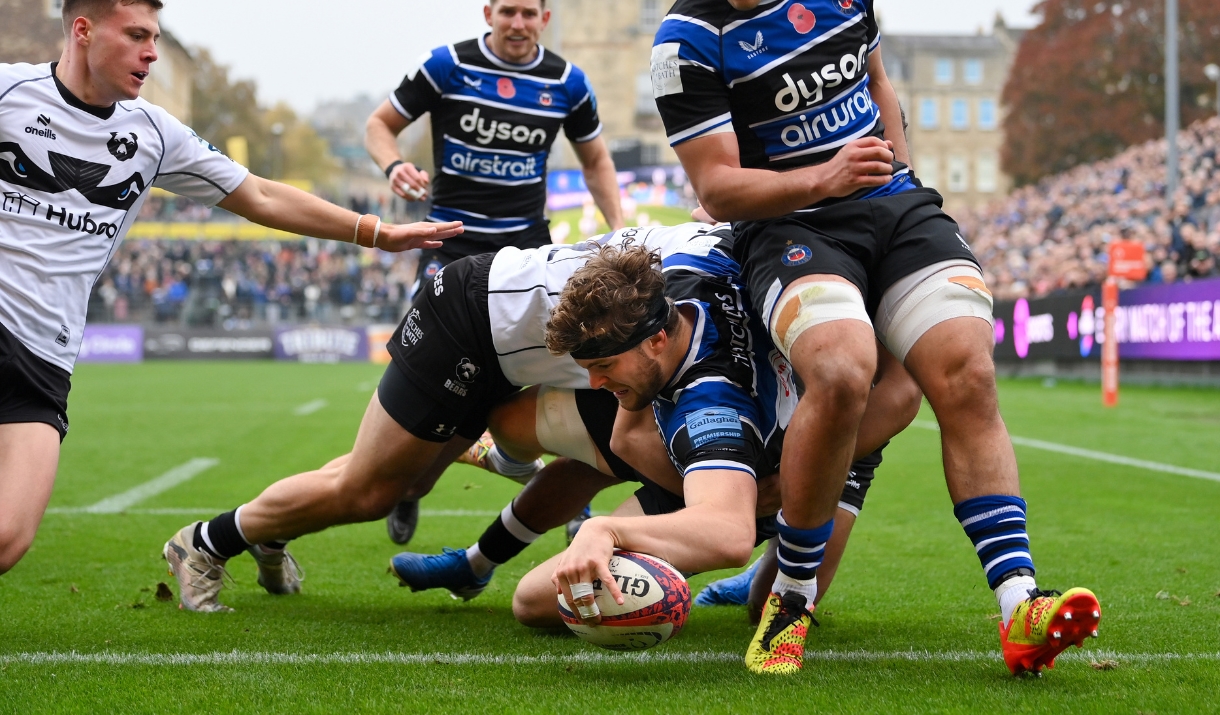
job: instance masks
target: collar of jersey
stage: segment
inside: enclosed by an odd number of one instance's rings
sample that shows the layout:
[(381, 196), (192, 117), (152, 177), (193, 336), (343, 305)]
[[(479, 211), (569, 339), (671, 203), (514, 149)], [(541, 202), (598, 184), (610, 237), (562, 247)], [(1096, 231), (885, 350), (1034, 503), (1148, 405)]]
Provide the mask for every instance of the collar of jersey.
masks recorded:
[(113, 104), (107, 107), (99, 107), (87, 104), (74, 95), (61, 81), (56, 74), (57, 61), (50, 65), (55, 85), (61, 96), (68, 105), (103, 120), (108, 120), (113, 114), (117, 105)]
[(540, 65), (543, 60), (545, 53), (545, 48), (540, 44), (536, 45), (538, 53), (536, 59), (526, 64), (520, 64), (508, 62), (496, 56), (487, 44), (486, 39), (491, 33), (486, 33), (478, 38), (478, 45), (483, 54), (490, 62), (503, 69), (517, 71), (533, 69)]
[(685, 305), (690, 305), (696, 308), (697, 316), (696, 322), (692, 327), (688, 348), (682, 362), (666, 385), (665, 390), (671, 390), (697, 361), (698, 353), (701, 346), (707, 317), (704, 307), (698, 300), (684, 300), (675, 302), (675, 308)]

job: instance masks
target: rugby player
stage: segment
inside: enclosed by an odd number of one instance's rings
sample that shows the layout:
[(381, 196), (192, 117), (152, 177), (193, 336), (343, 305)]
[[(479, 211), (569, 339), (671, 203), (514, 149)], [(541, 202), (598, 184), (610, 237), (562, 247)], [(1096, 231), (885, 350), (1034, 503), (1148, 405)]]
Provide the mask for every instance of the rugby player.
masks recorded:
[[(595, 93), (581, 69), (541, 46), (538, 41), (551, 16), (544, 0), (490, 0), (483, 13), (492, 31), (478, 38), (436, 48), (429, 53), (367, 121), (366, 146), (373, 160), (384, 170), (394, 193), (409, 201), (433, 199), (428, 221), (463, 221), (466, 234), (420, 256), (423, 279), (454, 260), (507, 247), (532, 248), (551, 243), (545, 212), (547, 166), (552, 146), (562, 130), (579, 160), (589, 190), (612, 231), (623, 227), (619, 191), (614, 164), (603, 138)], [(409, 124), (430, 113), (435, 177), (400, 158), (396, 138)], [(418, 503), (405, 500), (386, 520), (390, 538), (399, 545), (409, 542), (418, 519)], [(472, 461), (491, 459), (497, 472), (529, 476), (534, 463), (515, 464), (485, 444)]]
[(736, 245), (753, 305), (806, 388), (791, 422), (781, 472), (784, 507), (780, 515), (779, 573), (745, 662), (754, 673), (797, 673), (816, 592), (816, 572), (828, 539), (875, 366), (874, 333), (910, 370), (940, 422), (946, 479), (956, 516), (974, 545), (1003, 614), (999, 627), (1005, 662), (1014, 673), (1040, 670), (1065, 648), (1095, 633), (1101, 610), (1092, 592), (1078, 588), (1062, 593), (1037, 590), (1014, 452), (998, 410), (993, 361), (992, 299), (976, 261), (935, 191), (920, 186), (911, 171), (896, 95), (885, 74), (873, 0), (677, 0), (657, 32), (651, 62), (654, 91), (667, 133), (705, 208), (717, 220), (734, 221)]
[(65, 0), (62, 9), (65, 43), (60, 59), (52, 64), (0, 64), (0, 190), (6, 196), (0, 214), (0, 574), (9, 571), (29, 549), (51, 496), (62, 441), (69, 430), (67, 403), (74, 364), (82, 342), (88, 299), (94, 282), (117, 249), (154, 185), (277, 229), (395, 251), (439, 246), (438, 240), (461, 234), (460, 222), (393, 226), (340, 208), (304, 192), (251, 175), (164, 111), (138, 98), (157, 55), (159, 0)]

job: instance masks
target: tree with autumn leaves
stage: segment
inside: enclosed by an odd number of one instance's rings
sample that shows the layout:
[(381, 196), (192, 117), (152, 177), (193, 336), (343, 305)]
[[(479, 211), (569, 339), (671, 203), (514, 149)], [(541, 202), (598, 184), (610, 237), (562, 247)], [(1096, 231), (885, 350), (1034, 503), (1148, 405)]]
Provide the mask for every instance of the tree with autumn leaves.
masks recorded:
[[(1080, 0), (1044, 0), (1034, 9), (1041, 17), (1040, 25), (1024, 33), (1002, 96), (1007, 112), (1004, 127), (1006, 135), (1002, 158), (1004, 169), (1022, 185), (1081, 164), (1109, 157), (1128, 146), (1164, 135), (1165, 0), (1124, 0), (1120, 2), (1091, 2)], [(1210, 62), (1220, 63), (1220, 0), (1179, 0), (1179, 27), (1181, 110), (1183, 126), (1214, 113), (1216, 85), (1204, 76), (1203, 67)]]

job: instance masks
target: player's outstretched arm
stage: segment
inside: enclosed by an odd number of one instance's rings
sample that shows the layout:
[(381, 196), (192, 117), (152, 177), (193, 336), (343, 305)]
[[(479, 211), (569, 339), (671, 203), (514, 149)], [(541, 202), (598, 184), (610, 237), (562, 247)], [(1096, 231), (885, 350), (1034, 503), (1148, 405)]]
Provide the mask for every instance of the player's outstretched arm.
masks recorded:
[(873, 137), (857, 139), (844, 146), (829, 162), (786, 172), (741, 168), (736, 135), (728, 132), (702, 136), (677, 145), (675, 151), (692, 182), (701, 204), (707, 213), (717, 221), (735, 221), (767, 219), (785, 215), (828, 198), (849, 196), (860, 189), (883, 186), (892, 179), (893, 144)]
[[(218, 204), (222, 208), (258, 224), (293, 233), (351, 243), (357, 242), (357, 225), (360, 215), (288, 185), (249, 175), (238, 188)], [(461, 222), (441, 223), (381, 224), (375, 238), (375, 247), (392, 253), (417, 248), (438, 248), (442, 240), (461, 234), (463, 230)], [(374, 246), (374, 223), (366, 222), (367, 226), (361, 233), (358, 243), (366, 247)]]
[(592, 140), (571, 144), (582, 166), (582, 172), (596, 205), (602, 212), (611, 230), (617, 230), (624, 227), (616, 167), (603, 137), (599, 136)]

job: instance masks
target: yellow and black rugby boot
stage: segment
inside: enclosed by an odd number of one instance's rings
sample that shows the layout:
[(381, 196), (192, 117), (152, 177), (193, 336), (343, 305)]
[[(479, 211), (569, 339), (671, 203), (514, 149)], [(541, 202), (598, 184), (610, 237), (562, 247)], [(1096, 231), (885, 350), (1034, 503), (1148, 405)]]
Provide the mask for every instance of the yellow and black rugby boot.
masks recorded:
[(762, 674), (791, 675), (799, 673), (802, 667), (806, 636), (811, 624), (816, 624), (810, 611), (805, 607), (806, 601), (804, 596), (793, 591), (781, 596), (773, 592), (768, 597), (758, 628), (745, 656), (745, 664), (751, 672)]
[(1072, 644), (1080, 648), (1087, 637), (1097, 637), (1101, 610), (1096, 596), (1088, 589), (1074, 588), (1064, 592), (1031, 590), (1029, 599), (1017, 605), (1007, 628), (1001, 623), (999, 627), (1005, 663), (1015, 676), (1025, 672), (1040, 673), (1043, 667), (1053, 668), (1055, 657)]

